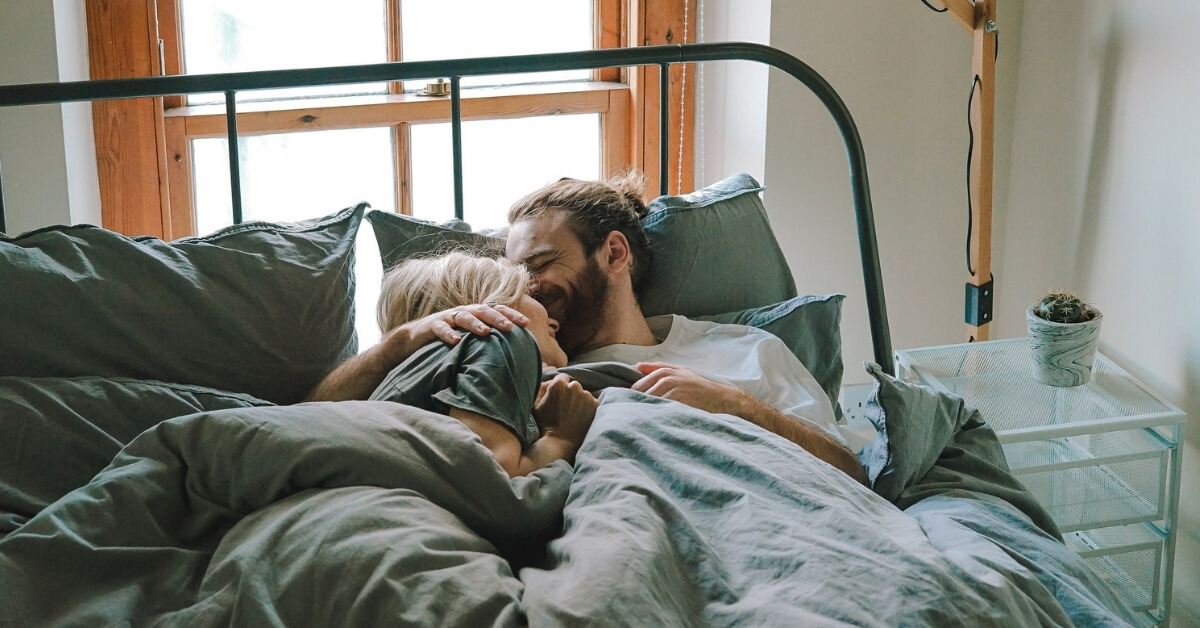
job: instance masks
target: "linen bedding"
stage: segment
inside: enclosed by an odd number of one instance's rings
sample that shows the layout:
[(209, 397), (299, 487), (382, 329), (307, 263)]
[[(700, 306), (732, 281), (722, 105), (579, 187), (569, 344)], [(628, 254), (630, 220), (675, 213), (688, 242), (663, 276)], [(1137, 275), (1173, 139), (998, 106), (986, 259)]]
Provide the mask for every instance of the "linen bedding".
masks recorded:
[[(377, 625), (834, 625), (1126, 625), (1125, 613), (1112, 594), (1068, 549), (990, 486), (996, 465), (989, 432), (966, 407), (932, 434), (943, 441), (900, 471), (914, 476), (905, 491), (927, 493), (905, 511), (781, 438), (729, 415), (716, 415), (613, 387), (602, 393), (597, 417), (573, 468), (560, 461), (528, 477), (509, 480), (477, 438), (458, 421), (391, 402), (353, 402), (234, 408), (196, 413), (161, 422), (133, 439), (97, 477), (47, 506), (0, 541), (0, 622), (4, 625)], [(899, 446), (898, 425), (925, 420), (901, 412), (924, 406), (915, 403), (879, 409)], [(881, 388), (915, 395), (895, 382), (881, 381)]]

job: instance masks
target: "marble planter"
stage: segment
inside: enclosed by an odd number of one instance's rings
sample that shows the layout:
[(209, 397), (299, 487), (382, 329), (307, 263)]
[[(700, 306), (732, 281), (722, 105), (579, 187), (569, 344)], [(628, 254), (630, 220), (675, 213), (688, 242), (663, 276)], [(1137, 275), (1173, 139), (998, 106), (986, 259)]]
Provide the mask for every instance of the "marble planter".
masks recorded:
[(1103, 315), (1099, 314), (1091, 321), (1079, 323), (1060, 323), (1043, 320), (1034, 313), (1034, 305), (1027, 309), (1028, 340), (1032, 363), (1031, 367), (1033, 375), (1038, 381), (1052, 386), (1065, 387), (1081, 385), (1090, 380)]

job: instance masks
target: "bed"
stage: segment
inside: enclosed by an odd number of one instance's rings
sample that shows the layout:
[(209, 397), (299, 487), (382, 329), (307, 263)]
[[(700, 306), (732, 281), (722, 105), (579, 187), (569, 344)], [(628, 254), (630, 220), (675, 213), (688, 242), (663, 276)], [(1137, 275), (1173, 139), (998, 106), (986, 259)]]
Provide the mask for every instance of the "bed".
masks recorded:
[[(845, 105), (815, 71), (782, 52), (751, 44), (699, 44), (313, 71), (0, 87), (0, 105), (434, 76), (746, 58), (777, 66), (807, 84), (829, 108), (846, 141), (876, 358), (864, 367), (877, 384), (865, 411), (878, 434), (859, 454), (872, 484), (868, 489), (779, 437), (728, 415), (714, 415), (630, 391), (597, 368), (578, 366), (574, 374), (600, 392), (602, 404), (574, 466), (559, 461), (529, 476), (510, 480), (465, 426), (417, 409), (388, 402), (297, 403), (323, 375), (358, 349), (353, 326), (353, 240), (368, 219), (386, 264), (454, 242), (494, 248), (496, 235), (418, 221), (356, 205), (301, 223), (243, 223), (203, 236), (168, 242), (85, 226), (56, 226), (0, 239), (0, 431), (0, 625), (549, 625), (1052, 625), (1122, 626), (1135, 621), (1109, 588), (1063, 545), (1050, 517), (1012, 476), (986, 419), (955, 397), (894, 379), (863, 149)], [(839, 295), (798, 295), (752, 177), (735, 175), (691, 194), (655, 198), (644, 224), (658, 255), (645, 314), (674, 313), (762, 327), (784, 339), (836, 404), (843, 374)], [(229, 98), (230, 132), (236, 133), (236, 100)]]

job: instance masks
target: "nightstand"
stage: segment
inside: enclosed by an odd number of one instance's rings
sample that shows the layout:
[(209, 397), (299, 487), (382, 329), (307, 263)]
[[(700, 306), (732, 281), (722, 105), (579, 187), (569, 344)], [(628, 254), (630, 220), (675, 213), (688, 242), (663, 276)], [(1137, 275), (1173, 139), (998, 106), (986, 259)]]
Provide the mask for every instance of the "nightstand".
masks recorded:
[(1048, 510), (1071, 546), (1135, 611), (1143, 611), (1147, 625), (1165, 624), (1169, 618), (1181, 461), (1178, 453), (1187, 414), (1098, 353), (1090, 382), (1073, 388), (1056, 388), (1039, 383), (1030, 373), (1030, 354), (1024, 338), (897, 351), (896, 360), (898, 377), (963, 397), (967, 404), (978, 409), (1000, 438), (1011, 470)]

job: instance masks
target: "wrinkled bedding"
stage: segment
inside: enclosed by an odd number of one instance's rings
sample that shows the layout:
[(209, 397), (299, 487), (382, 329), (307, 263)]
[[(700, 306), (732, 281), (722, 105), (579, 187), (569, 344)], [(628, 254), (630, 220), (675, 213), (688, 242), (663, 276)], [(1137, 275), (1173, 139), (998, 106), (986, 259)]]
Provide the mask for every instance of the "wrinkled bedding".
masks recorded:
[(7, 625), (500, 625), (779, 626), (848, 624), (874, 626), (1126, 625), (1125, 611), (1082, 561), (1018, 509), (993, 495), (944, 483), (903, 510), (790, 443), (734, 417), (707, 413), (626, 390), (608, 389), (574, 468), (560, 461), (526, 478), (508, 479), (473, 433), (455, 420), (384, 401), (239, 408), (197, 413), (160, 423), (134, 439), (91, 481), (41, 510), (0, 541), (0, 624)]

